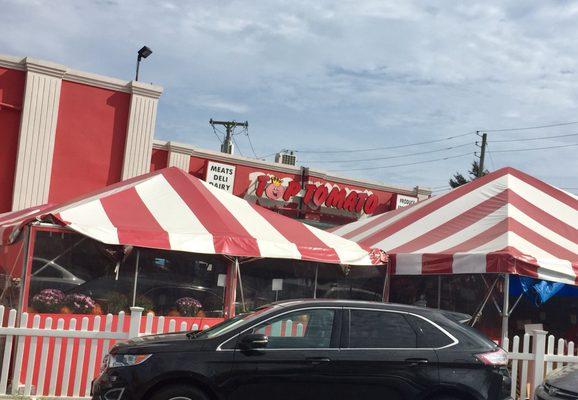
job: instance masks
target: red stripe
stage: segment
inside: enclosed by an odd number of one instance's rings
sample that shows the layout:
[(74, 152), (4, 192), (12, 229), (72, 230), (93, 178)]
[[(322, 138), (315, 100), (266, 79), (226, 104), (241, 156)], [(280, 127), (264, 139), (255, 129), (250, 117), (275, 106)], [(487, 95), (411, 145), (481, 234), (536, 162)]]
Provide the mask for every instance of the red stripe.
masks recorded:
[(170, 249), (170, 244), (168, 234), (162, 228), (148, 209), (136, 191), (137, 190), (133, 187), (114, 194), (110, 196), (101, 198), (100, 200), (105, 211), (114, 226), (117, 227), (119, 243), (137, 246)]
[(201, 181), (176, 168), (163, 171), (163, 175), (205, 228), (212, 234), (216, 253), (238, 256), (259, 257), (260, 253), (256, 239), (252, 237), (229, 210), (205, 187)]
[(432, 202), (424, 206), (407, 216), (402, 218), (384, 229), (358, 242), (366, 246), (374, 246), (392, 234), (426, 216), (448, 204), (488, 183), (500, 178), (508, 173), (508, 169), (501, 169), (493, 173), (485, 176), (458, 188), (446, 194), (434, 199)]
[(540, 180), (513, 168), (507, 168), (508, 173), (516, 177), (526, 183), (532, 186), (554, 198), (562, 202), (575, 210), (578, 210), (578, 200), (561, 190), (548, 184), (547, 184)]
[(453, 262), (453, 258), (451, 254), (423, 254), (422, 259), (422, 275), (433, 274), (450, 274), (453, 272), (452, 267)]
[(439, 226), (408, 242), (389, 251), (391, 253), (408, 253), (413, 252), (431, 245), (449, 237), (479, 221), (506, 204), (509, 191), (508, 189), (464, 212), (460, 214)]
[(341, 235), (343, 238), (350, 239), (371, 229), (377, 226), (402, 213), (407, 213), (408, 215), (413, 212), (412, 208), (421, 203), (416, 203), (410, 206), (387, 212), (369, 219), (363, 224), (359, 227), (345, 234)]
[(304, 260), (318, 261), (322, 261), (330, 263), (339, 263), (340, 260), (335, 250), (328, 246), (299, 221), (292, 220), (252, 203), (252, 207), (262, 216), (280, 233), (289, 241), (296, 245)]
[(529, 202), (516, 193), (511, 191), (509, 198), (509, 202), (522, 212), (546, 227), (554, 232), (576, 243), (576, 239), (572, 240), (572, 238), (578, 238), (578, 230), (541, 209), (536, 205)]

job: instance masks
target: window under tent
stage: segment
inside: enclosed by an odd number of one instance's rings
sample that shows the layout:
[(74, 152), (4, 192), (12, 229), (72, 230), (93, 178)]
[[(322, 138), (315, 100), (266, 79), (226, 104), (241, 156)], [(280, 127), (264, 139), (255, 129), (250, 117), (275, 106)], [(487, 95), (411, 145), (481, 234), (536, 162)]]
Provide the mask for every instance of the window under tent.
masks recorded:
[[(31, 226), (29, 264), (23, 277), (21, 310), (42, 313), (73, 313), (96, 314), (128, 312), (131, 306), (139, 306), (157, 315), (196, 317), (225, 317), (226, 289), (230, 260), (222, 256), (126, 246), (107, 245), (66, 228), (43, 224)], [(353, 267), (283, 259), (241, 259), (237, 281), (236, 312), (249, 311), (274, 301), (304, 298), (334, 298), (382, 301), (386, 270), (384, 266)]]

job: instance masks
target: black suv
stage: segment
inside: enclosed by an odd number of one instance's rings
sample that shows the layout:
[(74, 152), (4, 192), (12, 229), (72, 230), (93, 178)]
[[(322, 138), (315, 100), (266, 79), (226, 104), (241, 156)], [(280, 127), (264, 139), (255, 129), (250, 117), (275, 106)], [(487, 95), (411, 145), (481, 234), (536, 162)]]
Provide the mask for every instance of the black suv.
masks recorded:
[(276, 303), (225, 321), (205, 331), (146, 336), (114, 346), (104, 360), (102, 374), (93, 382), (93, 399), (104, 400), (144, 399), (148, 400), (287, 399), (297, 400), (378, 399), (476, 400), (509, 398), (510, 386), (506, 353), (494, 343), (466, 325), (462, 314), (402, 305), (342, 300), (302, 300)]

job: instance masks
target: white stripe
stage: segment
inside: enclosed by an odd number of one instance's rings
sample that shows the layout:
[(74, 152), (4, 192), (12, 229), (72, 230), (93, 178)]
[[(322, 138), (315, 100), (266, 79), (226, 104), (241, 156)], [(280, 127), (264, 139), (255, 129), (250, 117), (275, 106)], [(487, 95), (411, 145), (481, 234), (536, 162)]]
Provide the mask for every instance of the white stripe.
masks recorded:
[(206, 229), (193, 212), (165, 178), (163, 175), (157, 175), (151, 179), (142, 182), (135, 186), (135, 189), (145, 205), (162, 228), (168, 233), (171, 249), (175, 250), (204, 253), (215, 253), (213, 235)]
[(314, 227), (305, 224), (304, 226), (308, 229), (320, 240), (329, 247), (334, 249), (342, 264), (359, 265), (372, 265), (371, 260), (367, 251), (362, 248), (356, 243), (352, 241)]
[(554, 259), (545, 259), (541, 258), (536, 260), (539, 266), (538, 273), (539, 278), (551, 281), (555, 281), (573, 285), (575, 284), (576, 275), (570, 262), (566, 260)]
[(422, 254), (404, 254), (406, 253), (396, 255), (395, 268), (395, 275), (421, 275), (422, 271)]
[(517, 194), (539, 208), (576, 229), (578, 229), (578, 210), (573, 208), (533, 186), (526, 183), (511, 175), (508, 175), (509, 179), (509, 187)]
[(298, 250), (296, 245), (287, 239), (278, 231), (246, 201), (228, 193), (221, 189), (216, 188), (203, 181), (201, 181), (205, 186), (248, 232), (257, 241), (261, 257), (267, 257), (301, 259), (301, 254)]
[(531, 230), (537, 233), (547, 239), (572, 252), (576, 253), (578, 258), (578, 244), (562, 236), (543, 225), (518, 209), (514, 205), (509, 205), (508, 215)]
[(497, 195), (506, 189), (507, 176), (502, 176), (448, 203), (429, 214), (407, 226), (395, 232), (391, 235), (378, 243), (370, 245), (387, 251), (400, 246), (436, 228), (454, 217), (463, 213), (492, 197)]
[(413, 253), (442, 253), (446, 250), (452, 248), (461, 244), (487, 230), (501, 222), (507, 218), (507, 205), (504, 206), (494, 211), (494, 212), (461, 230), (430, 245), (412, 252)]
[[(399, 214), (380, 223), (375, 226), (352, 237), (350, 239), (359, 242), (375, 233), (380, 231), (386, 228), (401, 219), (407, 217), (412, 214), (416, 211), (437, 199), (442, 197), (432, 197), (432, 198), (419, 202), (403, 210)], [(377, 218), (380, 216), (376, 216), (369, 219), (364, 220), (364, 225), (369, 223), (373, 218)], [(342, 229), (338, 232), (334, 232), (343, 237)], [(347, 227), (356, 223), (345, 225)], [(350, 229), (349, 232), (353, 231), (355, 229)], [(395, 212), (395, 210), (392, 210), (391, 213)], [(355, 227), (358, 228), (361, 224)]]
[(60, 214), (63, 221), (69, 223), (71, 228), (76, 231), (108, 244), (119, 244), (119, 241), (116, 227), (113, 225), (105, 211), (100, 200), (95, 200), (88, 202), (74, 205), (69, 208), (61, 209)]
[(452, 269), (453, 273), (457, 274), (468, 273), (486, 273), (487, 268), (486, 263), (486, 253), (454, 253), (453, 256)]

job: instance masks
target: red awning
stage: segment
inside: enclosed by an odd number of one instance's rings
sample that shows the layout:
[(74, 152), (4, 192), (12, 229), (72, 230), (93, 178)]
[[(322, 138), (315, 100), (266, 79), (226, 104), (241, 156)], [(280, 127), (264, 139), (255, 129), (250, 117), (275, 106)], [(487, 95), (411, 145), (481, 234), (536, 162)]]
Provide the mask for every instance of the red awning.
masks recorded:
[(578, 197), (554, 187), (513, 168), (503, 168), (443, 195), (434, 197), (411, 206), (386, 213), (339, 227), (332, 232), (365, 246), (377, 247), (390, 254), (392, 260), (392, 273), (406, 275), (505, 272), (572, 284), (578, 283)]
[(23, 225), (34, 220), (46, 220), (51, 218), (85, 235), (108, 244), (117, 244), (210, 254), (250, 257), (262, 257), (306, 260), (319, 262), (356, 265), (368, 265), (381, 263), (380, 251), (372, 252), (356, 243), (273, 212), (209, 185), (177, 168), (172, 167), (115, 184), (99, 191), (60, 205), (35, 207), (31, 209), (0, 215), (0, 235), (3, 244), (11, 243)]

